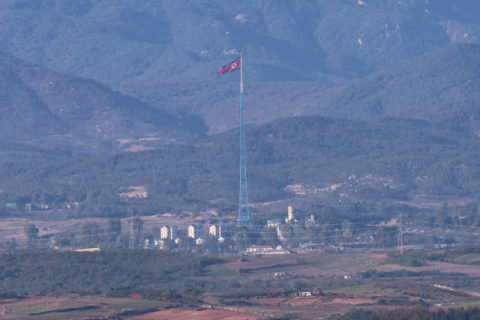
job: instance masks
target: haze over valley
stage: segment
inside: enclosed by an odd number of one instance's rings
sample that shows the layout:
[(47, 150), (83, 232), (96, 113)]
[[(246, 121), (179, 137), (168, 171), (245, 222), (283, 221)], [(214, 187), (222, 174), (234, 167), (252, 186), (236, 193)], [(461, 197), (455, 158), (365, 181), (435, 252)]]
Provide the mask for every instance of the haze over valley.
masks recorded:
[[(221, 318), (226, 319), (393, 319), (431, 319), (446, 311), (452, 319), (475, 318), (480, 311), (468, 307), (478, 305), (480, 231), (480, 4), (475, 1), (251, 0), (244, 1), (204, 0), (127, 1), (123, 0), (5, 0), (0, 3), (0, 275), (1, 319), (48, 317), (88, 319), (109, 316), (121, 319)], [(241, 226), (246, 208), (239, 203), (239, 188), (247, 184), (239, 173), (242, 130), (239, 113), (241, 73), (244, 90), (246, 176), (248, 180), (248, 224)], [(219, 74), (218, 69), (236, 60), (243, 70)]]

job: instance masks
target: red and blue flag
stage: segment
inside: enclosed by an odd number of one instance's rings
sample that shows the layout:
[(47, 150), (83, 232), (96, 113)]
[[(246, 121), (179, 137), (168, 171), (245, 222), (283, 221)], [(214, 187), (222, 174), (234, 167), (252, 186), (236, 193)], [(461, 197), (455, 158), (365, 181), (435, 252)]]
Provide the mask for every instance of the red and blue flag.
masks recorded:
[(220, 74), (223, 74), (228, 72), (232, 72), (240, 68), (241, 68), (241, 57), (238, 58), (230, 63), (220, 68)]

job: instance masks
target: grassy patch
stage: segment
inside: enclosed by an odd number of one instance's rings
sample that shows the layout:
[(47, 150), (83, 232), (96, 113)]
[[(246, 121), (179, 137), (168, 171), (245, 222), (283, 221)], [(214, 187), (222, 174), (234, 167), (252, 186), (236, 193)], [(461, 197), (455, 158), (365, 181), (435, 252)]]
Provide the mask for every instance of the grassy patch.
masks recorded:
[(376, 284), (367, 284), (365, 285), (361, 285), (349, 287), (345, 287), (332, 290), (329, 292), (336, 292), (348, 294), (365, 293), (374, 293), (383, 290), (383, 287), (380, 286)]
[(420, 267), (426, 265), (427, 256), (425, 255), (423, 250), (409, 250), (399, 254), (393, 252), (388, 254), (388, 259), (383, 264), (397, 264), (402, 266), (415, 267)]
[(230, 279), (228, 279), (232, 281), (243, 282), (248, 282), (253, 281), (253, 280), (249, 278), (244, 276), (239, 276), (241, 277), (238, 277)]
[(162, 302), (156, 301), (145, 300), (133, 299), (126, 299), (122, 300), (117, 302), (118, 303), (108, 304), (107, 307), (112, 309), (118, 312), (122, 312), (122, 310), (127, 309), (146, 309), (158, 307), (158, 308), (162, 308), (169, 303)]
[(474, 254), (469, 254), (455, 258), (453, 261), (455, 262), (462, 263), (478, 262), (480, 259), (480, 254), (476, 253), (472, 253)]
[(236, 271), (221, 265), (213, 265), (208, 267), (207, 268), (206, 266), (204, 275), (206, 276), (219, 277), (234, 277), (238, 274), (237, 273)]
[(222, 304), (230, 306), (259, 306), (260, 304), (243, 300), (237, 299), (225, 299), (221, 298), (220, 300), (219, 298), (219, 303)]

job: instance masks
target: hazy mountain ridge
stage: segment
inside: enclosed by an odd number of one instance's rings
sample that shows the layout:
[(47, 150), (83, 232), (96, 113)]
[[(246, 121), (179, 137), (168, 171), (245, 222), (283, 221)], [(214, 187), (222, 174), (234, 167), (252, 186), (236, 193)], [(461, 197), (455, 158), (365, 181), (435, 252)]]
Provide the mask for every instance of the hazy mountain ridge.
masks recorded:
[[(339, 197), (379, 202), (386, 201), (408, 201), (417, 195), (452, 197), (480, 197), (480, 187), (478, 183), (480, 139), (469, 131), (458, 131), (424, 121), (387, 118), (374, 121), (340, 120), (310, 116), (285, 118), (247, 130), (249, 197), (252, 203), (258, 203), (300, 197), (292, 186), (313, 192), (315, 201), (330, 201)], [(74, 159), (42, 163), (5, 163), (0, 165), (0, 188), (6, 192), (0, 196), (7, 201), (60, 202), (71, 199), (82, 203), (82, 209), (74, 214), (105, 216), (124, 215), (127, 207), (133, 205), (146, 215), (174, 209), (203, 210), (210, 208), (231, 208), (238, 200), (238, 133), (234, 132), (203, 141), (195, 145), (178, 145), (148, 152), (128, 153), (102, 158)], [(122, 201), (119, 194), (129, 186), (145, 186), (149, 197), (126, 202)]]
[[(239, 124), (238, 110), (239, 106), (239, 83), (227, 83), (216, 81), (205, 81), (203, 82), (184, 82), (180, 83), (162, 82), (146, 85), (140, 88), (125, 86), (119, 90), (129, 95), (135, 96), (149, 104), (165, 106), (165, 110), (173, 115), (193, 115), (202, 117), (208, 129), (208, 135), (219, 134), (238, 128)], [(318, 104), (325, 104), (333, 95), (341, 89), (328, 81), (294, 82), (289, 81), (279, 82), (272, 81), (268, 82), (256, 83), (249, 79), (244, 79), (246, 123), (250, 126), (275, 120), (282, 117), (312, 114), (318, 112)], [(237, 74), (232, 76), (237, 78)]]
[(160, 145), (174, 141), (181, 142), (191, 142), (197, 138), (197, 133), (188, 127), (184, 129), (178, 120), (166, 112), (114, 91), (91, 80), (60, 74), (0, 52), (0, 86), (2, 101), (0, 109), (0, 132), (2, 140), (10, 140), (49, 148), (60, 145), (67, 151), (77, 150), (86, 154), (104, 154), (121, 151), (117, 146), (117, 140), (137, 140), (141, 138), (150, 139)]
[(145, 1), (139, 2), (106, 0), (98, 1), (83, 0), (70, 3), (42, 0), (8, 0), (1, 3), (0, 27), (5, 30), (0, 37), (0, 49), (25, 59), (55, 70), (116, 84), (215, 79), (219, 65), (228, 61), (243, 51), (247, 68), (252, 69), (254, 81), (293, 81), (318, 80), (326, 75), (349, 79), (363, 76), (399, 62), (454, 43), (477, 42), (480, 37), (480, 5), (467, 0), (452, 2), (446, 1), (427, 2), (423, 1), (330, 1), (326, 0), (310, 1), (289, 0), (280, 2), (272, 0), (226, 1)]
[[(380, 117), (396, 117), (420, 119), (431, 121), (445, 121), (454, 125), (464, 125), (477, 129), (480, 125), (480, 110), (477, 106), (480, 99), (480, 44), (462, 44), (440, 49), (400, 63), (343, 86), (328, 81), (294, 82), (269, 82), (255, 83), (247, 78), (245, 85), (246, 122), (251, 126), (285, 116), (316, 114), (336, 118), (369, 119)], [(201, 115), (209, 127), (209, 133), (222, 133), (238, 126), (238, 115), (234, 112), (238, 105), (238, 85), (233, 83), (205, 82), (201, 83), (196, 82), (178, 83), (159, 83), (144, 87), (140, 90), (126, 86), (122, 90), (154, 105), (166, 105), (168, 112)]]
[(320, 106), (318, 112), (323, 115), (343, 118), (366, 119), (389, 116), (423, 119), (431, 121), (438, 121), (443, 120), (451, 123), (476, 127), (480, 126), (478, 102), (480, 98), (480, 45), (474, 44), (453, 46), (423, 55), (414, 59), (400, 63), (362, 79), (354, 81), (338, 92), (327, 104), (326, 108)]
[[(238, 128), (238, 74), (218, 76), (219, 62), (228, 62), (242, 50), (245, 55), (245, 98), (248, 126), (267, 123), (249, 130), (248, 155), (252, 201), (259, 202), (295, 197), (292, 185), (339, 195), (325, 187), (341, 184), (346, 195), (370, 198), (408, 199), (419, 193), (438, 195), (477, 197), (479, 188), (475, 183), (477, 136), (457, 127), (464, 125), (476, 128), (480, 115), (476, 106), (480, 60), (480, 46), (476, 44), (449, 45), (453, 43), (476, 42), (479, 6), (468, 1), (427, 3), (418, 1), (408, 3), (347, 1), (246, 1), (235, 6), (224, 1), (208, 2), (148, 1), (135, 3), (123, 1), (79, 1), (71, 5), (58, 1), (33, 0), (29, 1), (8, 0), (0, 5), (0, 24), (6, 31), (0, 38), (0, 47), (20, 57), (69, 73), (94, 78), (123, 92), (113, 91), (93, 80), (57, 73), (6, 55), (1, 55), (0, 89), (4, 98), (1, 137), (14, 137), (17, 145), (4, 148), (4, 160), (31, 159), (37, 155), (43, 159), (52, 159), (59, 149), (58, 156), (106, 155), (123, 150), (136, 151), (172, 143), (191, 143), (207, 134), (218, 134)], [(72, 197), (83, 203), (89, 214), (104, 215), (99, 208), (125, 207), (118, 197), (120, 189), (133, 185), (146, 185), (150, 197), (138, 205), (148, 209), (170, 206), (208, 206), (217, 199), (229, 206), (237, 200), (238, 134), (232, 133), (193, 145), (169, 147), (165, 150), (53, 163), (5, 164), (1, 187), (12, 191), (4, 196), (12, 201), (20, 197), (30, 197), (35, 201), (63, 201)], [(354, 185), (348, 180), (349, 176), (376, 182)], [(371, 121), (341, 120), (337, 118), (380, 119)], [(391, 116), (418, 120), (384, 119)], [(29, 154), (25, 150), (29, 145), (37, 148)], [(306, 116), (276, 120), (281, 116)], [(329, 116), (336, 119), (319, 118), (311, 115)], [(365, 78), (346, 82), (368, 74)]]

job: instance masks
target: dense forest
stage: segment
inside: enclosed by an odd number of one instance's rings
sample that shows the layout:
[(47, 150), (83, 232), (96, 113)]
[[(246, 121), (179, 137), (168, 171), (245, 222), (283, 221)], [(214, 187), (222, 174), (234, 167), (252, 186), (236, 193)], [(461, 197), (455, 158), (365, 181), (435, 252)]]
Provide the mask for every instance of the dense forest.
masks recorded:
[(254, 0), (230, 2), (226, 0), (178, 2), (152, 0), (135, 3), (128, 1), (77, 1), (74, 5), (43, 0), (34, 1), (8, 0), (1, 3), (0, 10), (5, 13), (0, 19), (0, 26), (4, 31), (0, 38), (0, 49), (19, 57), (58, 71), (101, 80), (107, 83), (129, 83), (139, 87), (155, 81), (202, 81), (216, 77), (218, 61), (242, 52), (247, 56), (256, 80), (294, 81), (319, 79), (325, 76), (348, 78), (359, 77), (417, 55), (456, 43), (474, 42), (478, 37), (478, 4), (469, 1), (429, 3), (423, 2), (373, 2), (366, 5), (357, 1), (306, 1), (290, 0), (280, 3), (274, 0)]
[[(250, 198), (252, 202), (272, 201), (296, 196), (288, 185), (300, 185), (304, 190), (317, 196), (316, 202), (326, 199), (339, 199), (341, 193), (349, 198), (377, 202), (390, 199), (407, 200), (416, 195), (479, 197), (480, 188), (478, 181), (478, 137), (471, 133), (420, 120), (386, 119), (369, 122), (349, 120), (335, 120), (318, 117), (293, 117), (282, 119), (247, 130), (247, 155)], [(153, 151), (121, 154), (109, 157), (37, 162), (6, 162), (0, 165), (0, 186), (3, 191), (0, 196), (5, 202), (27, 203), (80, 202), (80, 209), (66, 212), (71, 216), (97, 216), (110, 217), (126, 215), (128, 206), (136, 207), (141, 215), (188, 208), (197, 211), (210, 207), (222, 209), (234, 206), (237, 199), (237, 168), (238, 138), (236, 132), (206, 140), (194, 145), (179, 145)], [(123, 198), (119, 196), (130, 186), (146, 186), (147, 198)], [(209, 202), (216, 199), (215, 205)]]
[(480, 310), (476, 307), (467, 309), (461, 308), (452, 308), (448, 310), (429, 311), (428, 309), (398, 310), (379, 312), (376, 313), (371, 311), (357, 310), (352, 311), (340, 317), (331, 317), (332, 320), (409, 320), (413, 319), (430, 320), (472, 320), (480, 318)]
[(183, 253), (175, 253), (159, 250), (142, 250), (111, 250), (91, 253), (73, 252), (38, 251), (16, 251), (9, 253), (2, 253), (0, 261), (0, 285), (2, 293), (12, 291), (21, 294), (26, 293), (31, 294), (41, 292), (47, 293), (56, 292), (77, 292), (82, 290), (106, 292), (113, 288), (125, 286), (130, 286), (140, 290), (154, 289), (167, 291), (168, 289), (188, 287), (191, 278), (202, 276), (206, 266), (219, 262), (219, 258), (196, 256)]
[(480, 47), (477, 43), (452, 46), (423, 55), (411, 60), (405, 61), (364, 78), (351, 82), (330, 100), (326, 103), (328, 108), (318, 108), (317, 113), (328, 116), (343, 118), (366, 119), (391, 116), (409, 118), (443, 121), (451, 125), (462, 125), (478, 127), (480, 118), (477, 105), (480, 82), (478, 75), (480, 63)]
[(164, 111), (110, 89), (92, 80), (57, 73), (6, 54), (0, 52), (0, 93), (1, 97), (0, 118), (0, 142), (2, 161), (10, 160), (15, 155), (13, 160), (24, 161), (34, 156), (38, 159), (77, 157), (107, 155), (127, 149), (129, 141), (137, 141), (142, 138), (148, 138), (150, 146), (160, 146), (174, 142), (193, 142), (204, 136), (204, 132), (194, 129), (194, 125), (187, 123), (190, 118), (185, 118), (181, 121)]

